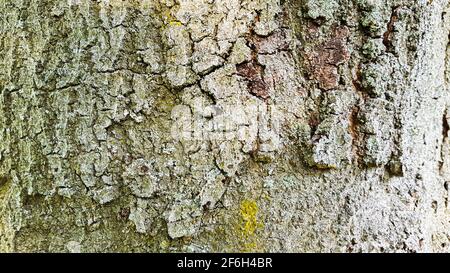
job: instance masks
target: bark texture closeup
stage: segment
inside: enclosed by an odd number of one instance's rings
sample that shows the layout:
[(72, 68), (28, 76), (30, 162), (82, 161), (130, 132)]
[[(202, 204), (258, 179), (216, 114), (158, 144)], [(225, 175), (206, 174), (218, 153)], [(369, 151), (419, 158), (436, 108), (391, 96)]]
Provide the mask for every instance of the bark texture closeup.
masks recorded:
[(450, 138), (450, 6), (447, 0), (1, 0), (0, 8), (0, 252), (357, 252), (450, 252)]

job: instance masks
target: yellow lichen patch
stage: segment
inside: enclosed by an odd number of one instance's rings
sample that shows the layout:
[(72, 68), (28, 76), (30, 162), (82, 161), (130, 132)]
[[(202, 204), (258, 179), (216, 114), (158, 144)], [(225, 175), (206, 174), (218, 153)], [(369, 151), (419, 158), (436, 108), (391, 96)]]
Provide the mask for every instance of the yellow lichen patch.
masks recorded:
[(257, 216), (258, 210), (258, 208), (256, 202), (248, 200), (244, 200), (241, 204), (240, 209), (240, 213), (243, 220), (243, 234), (249, 236), (254, 234), (258, 226)]
[(170, 21), (169, 24), (169, 26), (182, 26), (182, 23), (179, 21)]
[(166, 240), (162, 240), (160, 243), (160, 248), (163, 250), (165, 250), (169, 248), (170, 246), (170, 242)]
[(167, 7), (161, 3), (151, 0), (100, 0), (100, 5), (104, 7), (110, 7), (115, 9), (119, 8), (120, 9), (125, 9), (152, 10), (158, 10), (163, 23), (163, 27), (174, 26), (179, 27), (184, 25), (172, 15), (174, 10), (177, 6), (170, 8)]
[(251, 252), (258, 251), (259, 246), (258, 241), (257, 235), (257, 231), (263, 227), (263, 225), (258, 219), (258, 213), (259, 209), (257, 203), (252, 200), (243, 200), (240, 205), (240, 215), (241, 221), (239, 225), (239, 238), (241, 242), (241, 251), (246, 252)]
[(169, 10), (165, 10), (167, 11), (163, 13), (163, 19), (162, 17), (165, 26), (174, 26), (179, 27), (184, 25), (172, 15), (172, 9), (168, 9)]

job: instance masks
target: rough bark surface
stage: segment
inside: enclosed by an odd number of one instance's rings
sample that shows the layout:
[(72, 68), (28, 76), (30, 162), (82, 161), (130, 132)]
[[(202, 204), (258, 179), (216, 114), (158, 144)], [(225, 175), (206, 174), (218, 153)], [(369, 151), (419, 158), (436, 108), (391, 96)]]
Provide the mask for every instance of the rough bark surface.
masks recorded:
[(0, 251), (103, 252), (118, 251), (187, 252), (230, 251), (407, 252), (450, 251), (450, 143), (449, 134), (450, 110), (450, 12), (448, 0), (45, 0), (1, 0), (0, 9)]

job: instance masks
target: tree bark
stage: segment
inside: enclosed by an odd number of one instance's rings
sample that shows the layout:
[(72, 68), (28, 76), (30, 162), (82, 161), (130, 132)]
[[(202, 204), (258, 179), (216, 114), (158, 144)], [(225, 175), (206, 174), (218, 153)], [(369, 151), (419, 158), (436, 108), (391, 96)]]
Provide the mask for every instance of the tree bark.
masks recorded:
[(263, 252), (441, 252), (450, 250), (450, 208), (448, 203), (450, 174), (449, 106), (450, 82), (450, 8), (448, 0), (217, 0), (5, 0), (0, 2), (0, 219), (0, 252), (170, 252), (174, 251)]

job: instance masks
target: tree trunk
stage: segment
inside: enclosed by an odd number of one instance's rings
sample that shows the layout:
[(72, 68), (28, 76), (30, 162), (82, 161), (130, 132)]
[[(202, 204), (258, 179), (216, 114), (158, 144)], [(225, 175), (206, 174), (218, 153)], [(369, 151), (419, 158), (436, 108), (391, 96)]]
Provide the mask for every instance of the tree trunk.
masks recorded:
[(450, 174), (449, 104), (450, 84), (450, 11), (449, 0), (148, 0), (2, 0), (0, 4), (0, 232), (0, 251), (5, 252), (115, 252), (230, 251), (321, 252), (450, 252), (450, 208), (448, 203)]

